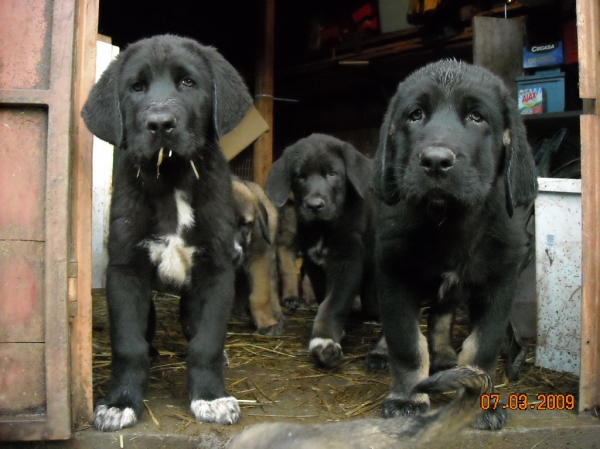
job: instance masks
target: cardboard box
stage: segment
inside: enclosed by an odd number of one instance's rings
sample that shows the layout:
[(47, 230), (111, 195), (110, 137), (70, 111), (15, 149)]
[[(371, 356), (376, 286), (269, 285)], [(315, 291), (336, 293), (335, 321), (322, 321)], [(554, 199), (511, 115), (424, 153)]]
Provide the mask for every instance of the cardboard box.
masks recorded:
[(534, 87), (530, 88), (522, 89), (518, 91), (518, 106), (520, 114), (524, 115), (533, 114), (539, 114), (544, 112), (543, 93), (542, 87)]
[(563, 63), (563, 45), (561, 41), (524, 47), (523, 64), (523, 68), (533, 68), (538, 67), (558, 65)]
[(565, 74), (558, 69), (541, 71), (531, 76), (524, 76), (516, 77), (518, 92), (528, 89), (534, 89), (541, 88), (543, 100), (543, 112), (561, 112), (565, 110)]

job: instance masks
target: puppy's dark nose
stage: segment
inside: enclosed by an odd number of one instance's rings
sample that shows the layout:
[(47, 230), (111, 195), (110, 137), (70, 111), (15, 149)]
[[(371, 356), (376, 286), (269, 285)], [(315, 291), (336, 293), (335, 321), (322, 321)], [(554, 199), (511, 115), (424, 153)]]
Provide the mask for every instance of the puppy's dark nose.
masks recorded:
[(159, 133), (162, 134), (166, 134), (171, 133), (176, 126), (176, 120), (173, 114), (168, 112), (156, 112), (149, 115), (146, 121), (146, 128), (153, 134)]
[(325, 203), (323, 199), (321, 198), (311, 198), (307, 200), (306, 201), (306, 206), (314, 212), (319, 212), (324, 207)]
[(427, 173), (432, 174), (443, 173), (452, 168), (456, 162), (456, 155), (450, 150), (446, 148), (435, 147), (425, 149), (421, 154), (419, 161), (420, 165)]

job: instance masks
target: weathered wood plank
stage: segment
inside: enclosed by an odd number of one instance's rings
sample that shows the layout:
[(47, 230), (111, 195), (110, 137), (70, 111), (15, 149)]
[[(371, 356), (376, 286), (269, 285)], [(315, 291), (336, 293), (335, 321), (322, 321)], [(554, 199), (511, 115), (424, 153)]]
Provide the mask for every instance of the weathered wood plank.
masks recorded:
[(95, 80), (96, 62), (96, 47), (99, 6), (98, 0), (86, 0), (78, 2), (76, 37), (77, 58), (75, 62), (76, 79), (77, 83), (74, 90), (73, 122), (74, 126), (74, 147), (72, 157), (72, 176), (73, 194), (72, 199), (70, 260), (78, 263), (72, 264), (69, 273), (69, 301), (71, 312), (71, 402), (73, 423), (76, 427), (93, 420), (92, 350), (92, 210), (92, 135), (87, 129), (80, 115), (80, 111)]
[(583, 284), (582, 297), (581, 364), (579, 406), (581, 412), (595, 408), (600, 409), (600, 231), (598, 225), (600, 221), (600, 105), (599, 101), (600, 91), (600, 0), (577, 0), (577, 20), (579, 67), (579, 78), (580, 98), (587, 99), (592, 106), (581, 119), (582, 213), (583, 218), (582, 241), (583, 258), (582, 263)]
[(45, 244), (40, 242), (6, 241), (0, 241), (0, 342), (43, 342), (45, 338), (44, 331), (44, 316), (45, 283), (44, 270)]
[(41, 107), (10, 107), (0, 109), (0, 142), (0, 205), (0, 239), (11, 240), (32, 240), (43, 241), (45, 237), (44, 215), (46, 198), (45, 185), (46, 161), (46, 147), (48, 120), (47, 112)]
[(255, 91), (256, 95), (255, 105), (258, 110), (269, 126), (269, 130), (256, 140), (254, 146), (254, 155), (253, 159), (254, 173), (254, 181), (263, 187), (273, 162), (273, 104), (274, 82), (274, 40), (275, 0), (261, 0), (259, 9), (262, 13), (260, 30), (264, 33), (261, 39), (259, 54), (257, 58)]
[(0, 343), (0, 416), (20, 417), (46, 414), (46, 384), (44, 364), (44, 353), (45, 347), (43, 343)]
[[(599, 89), (598, 85), (600, 82), (599, 64), (600, 40), (600, 6), (598, 0), (577, 0), (576, 4), (577, 12), (577, 30), (579, 65), (579, 85), (580, 97), (584, 99), (596, 99)], [(600, 106), (596, 102), (596, 114), (600, 114)]]
[(487, 17), (474, 17), (473, 22), (473, 60), (474, 64), (487, 68), (504, 80), (516, 102), (517, 92), (515, 77), (523, 74), (523, 51), (525, 31), (524, 24), (521, 19), (503, 19)]
[(583, 115), (581, 119), (582, 153), (582, 214), (583, 218), (582, 247), (583, 262), (582, 267), (583, 285), (582, 298), (581, 359), (579, 410), (583, 411), (600, 406), (600, 254), (600, 202), (600, 180), (598, 176), (600, 172), (600, 118), (596, 115)]

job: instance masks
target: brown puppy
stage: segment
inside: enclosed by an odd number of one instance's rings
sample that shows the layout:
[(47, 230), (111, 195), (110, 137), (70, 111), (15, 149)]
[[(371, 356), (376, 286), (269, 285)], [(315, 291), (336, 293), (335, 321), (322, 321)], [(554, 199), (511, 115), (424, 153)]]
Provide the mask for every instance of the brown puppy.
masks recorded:
[(282, 335), (284, 326), (284, 316), (280, 308), (276, 277), (276, 253), (274, 244), (277, 232), (278, 215), (277, 210), (265, 194), (258, 184), (234, 178), (232, 183), (237, 212), (237, 230), (235, 236), (235, 261), (239, 268), (235, 276), (246, 278), (237, 282), (237, 286), (247, 281), (249, 285), (249, 300), (251, 313), (259, 333), (267, 335)]
[(406, 416), (387, 420), (382, 419), (358, 420), (320, 425), (305, 426), (285, 423), (273, 423), (256, 425), (245, 430), (230, 442), (228, 449), (311, 449), (352, 449), (356, 448), (387, 449), (419, 448), (425, 444), (429, 447), (437, 442), (442, 443), (444, 439), (459, 431), (467, 425), (481, 409), (480, 404), (480, 396), (492, 391), (492, 382), (490, 377), (480, 369), (467, 366), (462, 366), (438, 373), (424, 380), (416, 387), (416, 391), (424, 393), (444, 392), (458, 389), (458, 395), (452, 402), (437, 410), (423, 415)]

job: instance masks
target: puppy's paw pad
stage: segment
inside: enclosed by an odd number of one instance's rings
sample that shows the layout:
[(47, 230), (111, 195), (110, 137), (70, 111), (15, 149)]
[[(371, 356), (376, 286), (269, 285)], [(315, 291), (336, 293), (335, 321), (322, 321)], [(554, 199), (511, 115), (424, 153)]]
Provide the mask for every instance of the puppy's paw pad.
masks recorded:
[(325, 366), (331, 368), (339, 366), (343, 360), (343, 352), (340, 344), (331, 339), (325, 338), (312, 338), (309, 345), (309, 350), (316, 359)]
[(494, 410), (490, 409), (480, 413), (470, 425), (470, 427), (477, 429), (484, 430), (499, 430), (505, 427), (508, 419), (508, 414), (506, 410), (502, 407), (502, 403), (499, 403), (497, 408)]
[(382, 407), (382, 413), (384, 418), (394, 418), (398, 417), (420, 415), (426, 413), (429, 409), (429, 404), (426, 402), (419, 402), (395, 399), (388, 399), (383, 400)]
[(197, 421), (215, 423), (223, 425), (229, 425), (237, 423), (240, 417), (240, 410), (236, 397), (224, 397), (209, 401), (199, 399), (191, 401), (191, 410)]
[(94, 415), (94, 424), (97, 429), (101, 431), (115, 431), (123, 428), (130, 427), (136, 424), (137, 418), (133, 409), (128, 407), (121, 409), (117, 407), (109, 407), (105, 405), (98, 405), (95, 410)]
[(365, 362), (365, 368), (367, 372), (376, 373), (383, 372), (388, 369), (388, 361), (387, 356), (372, 352), (367, 355)]

